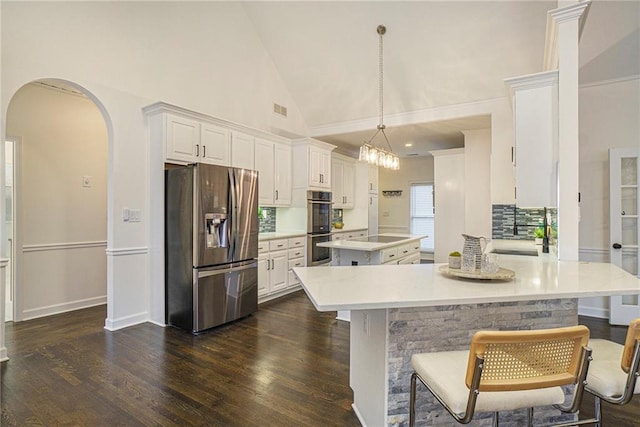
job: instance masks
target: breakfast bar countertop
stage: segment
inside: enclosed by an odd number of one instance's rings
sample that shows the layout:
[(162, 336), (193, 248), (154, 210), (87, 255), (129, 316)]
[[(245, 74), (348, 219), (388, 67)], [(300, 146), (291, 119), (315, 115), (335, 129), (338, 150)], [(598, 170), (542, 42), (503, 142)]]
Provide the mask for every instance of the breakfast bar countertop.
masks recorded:
[(575, 261), (562, 261), (541, 257), (502, 256), (501, 266), (515, 271), (515, 278), (509, 281), (475, 280), (448, 277), (438, 271), (440, 264), (393, 265), (326, 267), (297, 267), (293, 270), (316, 309), (320, 311), (345, 310), (359, 310), (483, 303), (503, 302), (636, 294), (640, 294), (640, 279), (612, 264), (606, 263), (591, 263)]
[(394, 233), (385, 233), (382, 234), (354, 239), (333, 241), (322, 243), (318, 243), (317, 246), (338, 249), (344, 249), (364, 251), (376, 251), (390, 247), (397, 246), (406, 243), (428, 237), (425, 235), (396, 234)]

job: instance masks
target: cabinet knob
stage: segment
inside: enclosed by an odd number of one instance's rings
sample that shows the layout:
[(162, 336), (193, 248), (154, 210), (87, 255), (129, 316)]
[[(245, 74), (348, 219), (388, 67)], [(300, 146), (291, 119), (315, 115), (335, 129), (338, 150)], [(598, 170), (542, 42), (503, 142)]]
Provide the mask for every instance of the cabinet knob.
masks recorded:
[(623, 246), (619, 243), (615, 243), (612, 245), (613, 249), (621, 249), (622, 247)]

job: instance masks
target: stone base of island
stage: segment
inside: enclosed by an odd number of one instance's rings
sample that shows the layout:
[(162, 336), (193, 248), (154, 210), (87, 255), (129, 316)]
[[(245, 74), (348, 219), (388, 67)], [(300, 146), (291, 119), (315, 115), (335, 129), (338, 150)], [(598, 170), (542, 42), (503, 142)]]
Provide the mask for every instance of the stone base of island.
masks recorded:
[[(318, 311), (350, 310), (352, 318), (350, 337), (350, 385), (354, 394), (353, 408), (363, 426), (398, 426), (408, 424), (410, 357), (415, 353), (468, 349), (471, 337), (478, 330), (507, 330), (553, 328), (577, 324), (577, 299), (583, 297), (640, 294), (640, 279), (611, 264), (561, 261), (543, 257), (502, 256), (501, 266), (516, 271), (515, 279), (508, 281), (478, 281), (445, 276), (438, 271), (440, 264), (397, 265), (297, 268), (293, 269), (309, 298)], [(417, 415), (418, 425), (457, 425), (446, 411), (438, 404), (424, 387), (418, 386)], [(550, 408), (535, 408), (536, 424), (573, 418)], [(506, 425), (523, 425), (527, 411), (499, 414)], [(491, 425), (490, 415), (477, 414), (470, 426)]]

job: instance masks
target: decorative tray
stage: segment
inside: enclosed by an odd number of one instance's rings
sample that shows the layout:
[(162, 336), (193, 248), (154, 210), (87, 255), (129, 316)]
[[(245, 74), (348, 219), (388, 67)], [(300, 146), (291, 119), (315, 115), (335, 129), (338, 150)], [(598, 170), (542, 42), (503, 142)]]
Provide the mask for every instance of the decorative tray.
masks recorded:
[(459, 269), (452, 269), (446, 264), (439, 267), (439, 271), (444, 274), (449, 276), (480, 280), (512, 280), (515, 276), (515, 271), (501, 267), (496, 273), (483, 273), (478, 270), (472, 272), (466, 271)]

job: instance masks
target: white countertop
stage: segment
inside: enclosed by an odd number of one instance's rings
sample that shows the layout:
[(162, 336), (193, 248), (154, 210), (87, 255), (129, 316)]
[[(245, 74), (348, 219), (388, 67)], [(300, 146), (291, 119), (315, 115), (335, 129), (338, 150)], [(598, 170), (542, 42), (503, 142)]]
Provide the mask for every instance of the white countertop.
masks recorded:
[(317, 310), (323, 311), (435, 306), (444, 305), (536, 300), (634, 294), (640, 294), (640, 279), (611, 264), (559, 261), (545, 257), (511, 256), (500, 256), (501, 266), (515, 271), (515, 278), (511, 281), (478, 281), (448, 277), (437, 271), (441, 264), (392, 265), (329, 267), (296, 267), (293, 271), (299, 278), (304, 289)]
[(295, 237), (306, 236), (307, 233), (303, 231), (287, 231), (285, 232), (273, 232), (259, 233), (258, 237), (260, 241), (261, 240), (269, 240), (283, 238)]
[(354, 240), (343, 240), (321, 243), (317, 243), (317, 246), (338, 249), (346, 249), (364, 251), (377, 251), (386, 248), (396, 246), (427, 237), (426, 235), (415, 235), (403, 234), (385, 233), (378, 236), (388, 236), (404, 238), (394, 242), (383, 243)]

